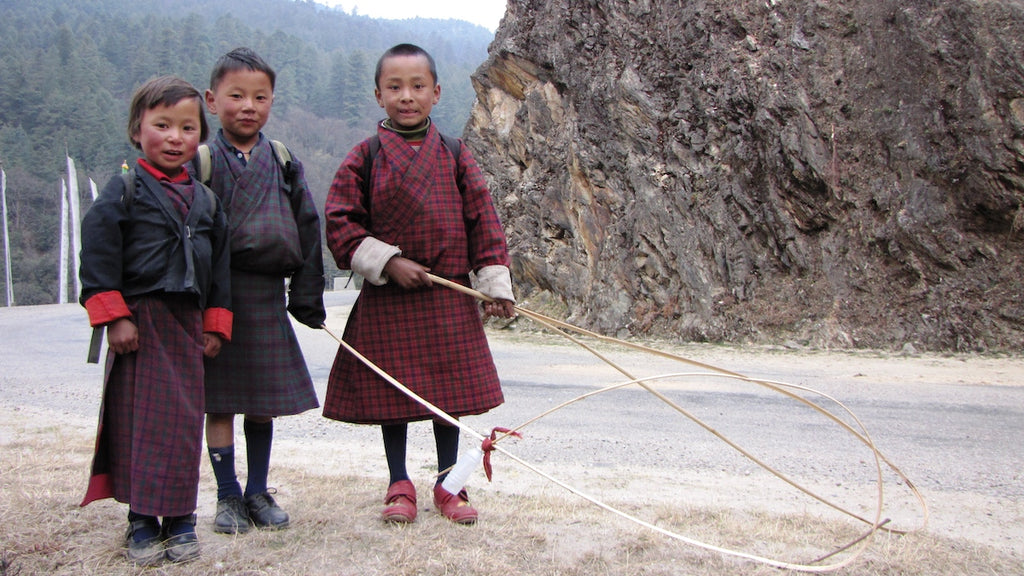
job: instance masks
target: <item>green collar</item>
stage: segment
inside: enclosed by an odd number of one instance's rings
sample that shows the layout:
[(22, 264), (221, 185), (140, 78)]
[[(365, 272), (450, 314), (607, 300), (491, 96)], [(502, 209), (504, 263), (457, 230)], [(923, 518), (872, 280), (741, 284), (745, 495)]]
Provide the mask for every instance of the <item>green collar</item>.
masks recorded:
[(401, 136), (406, 140), (410, 140), (415, 141), (424, 139), (431, 125), (431, 121), (428, 116), (425, 123), (422, 127), (411, 130), (403, 130), (393, 127), (392, 123), (390, 118), (386, 118), (381, 122), (381, 126)]

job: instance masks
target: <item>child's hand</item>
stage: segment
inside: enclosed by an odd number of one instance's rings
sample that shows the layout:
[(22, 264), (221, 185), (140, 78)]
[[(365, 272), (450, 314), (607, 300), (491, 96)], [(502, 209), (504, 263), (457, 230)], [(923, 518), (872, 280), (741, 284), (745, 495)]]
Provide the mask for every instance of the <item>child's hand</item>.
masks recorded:
[(109, 348), (118, 354), (126, 354), (138, 351), (139, 345), (138, 330), (135, 324), (129, 318), (121, 318), (109, 324), (107, 328), (107, 338)]
[(430, 269), (412, 260), (399, 256), (393, 256), (387, 263), (384, 268), (385, 273), (389, 279), (405, 289), (411, 289), (423, 287), (430, 287), (432, 284), (427, 274)]
[(489, 317), (513, 318), (515, 315), (514, 302), (507, 300), (495, 300), (490, 302), (483, 302), (482, 305), (484, 312), (484, 317), (485, 321)]
[(203, 332), (203, 340), (204, 348), (203, 352), (206, 357), (213, 358), (219, 354), (222, 346), (222, 339), (216, 334), (208, 332)]

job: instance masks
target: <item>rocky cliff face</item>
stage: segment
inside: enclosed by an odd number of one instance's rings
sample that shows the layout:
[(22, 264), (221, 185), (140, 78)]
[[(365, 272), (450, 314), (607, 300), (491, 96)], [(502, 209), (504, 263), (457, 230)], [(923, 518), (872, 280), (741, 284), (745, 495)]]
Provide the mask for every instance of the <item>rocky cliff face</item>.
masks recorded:
[(465, 134), (491, 184), (510, 241), (518, 292), (528, 303), (546, 299), (564, 304), (568, 320), (610, 334), (660, 336), (699, 341), (776, 342), (791, 340), (819, 347), (912, 347), (937, 350), (1019, 350), (1024, 339), (1024, 3), (1019, 0), (665, 0), (511, 0), (487, 61), (473, 77), (479, 97)]

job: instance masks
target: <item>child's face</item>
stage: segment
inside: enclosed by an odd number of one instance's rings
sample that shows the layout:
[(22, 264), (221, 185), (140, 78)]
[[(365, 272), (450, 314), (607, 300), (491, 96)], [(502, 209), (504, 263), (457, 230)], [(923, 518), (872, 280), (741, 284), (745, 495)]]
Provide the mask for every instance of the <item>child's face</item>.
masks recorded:
[(379, 105), (384, 108), (394, 127), (405, 129), (413, 129), (423, 126), (434, 105), (440, 100), (440, 86), (431, 75), (428, 59), (421, 55), (408, 55), (387, 57), (382, 64), (379, 84), (374, 93)]
[(141, 119), (140, 126), (136, 139), (147, 161), (170, 177), (177, 176), (183, 165), (192, 160), (196, 153), (201, 138), (200, 103), (196, 98), (185, 98), (170, 106), (159, 105), (144, 112)]
[(208, 111), (219, 118), (226, 140), (239, 149), (246, 153), (257, 143), (261, 129), (268, 121), (273, 100), (273, 89), (269, 78), (265, 73), (246, 69), (229, 72), (222, 77), (215, 91), (207, 90), (205, 95)]

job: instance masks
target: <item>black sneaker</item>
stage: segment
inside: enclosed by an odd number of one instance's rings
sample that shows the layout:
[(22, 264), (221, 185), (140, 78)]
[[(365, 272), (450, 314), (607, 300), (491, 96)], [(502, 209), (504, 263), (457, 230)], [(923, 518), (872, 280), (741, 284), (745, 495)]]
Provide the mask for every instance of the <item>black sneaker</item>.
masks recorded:
[(248, 510), (241, 497), (237, 496), (229, 496), (218, 501), (214, 525), (214, 532), (225, 534), (243, 534), (249, 531), (252, 525)]
[(172, 562), (179, 563), (191, 561), (199, 557), (200, 553), (200, 547), (195, 529), (196, 515), (192, 514), (185, 516), (164, 518), (163, 534), (165, 538), (164, 545), (166, 557)]
[(165, 558), (165, 551), (160, 534), (160, 526), (155, 517), (145, 517), (128, 522), (129, 526), (126, 535), (126, 556), (133, 563), (140, 566), (156, 566)]
[(270, 490), (250, 496), (245, 498), (245, 504), (248, 510), (249, 518), (253, 521), (256, 526), (271, 529), (283, 529), (288, 527), (290, 522), (289, 515), (278, 506), (272, 496)]

